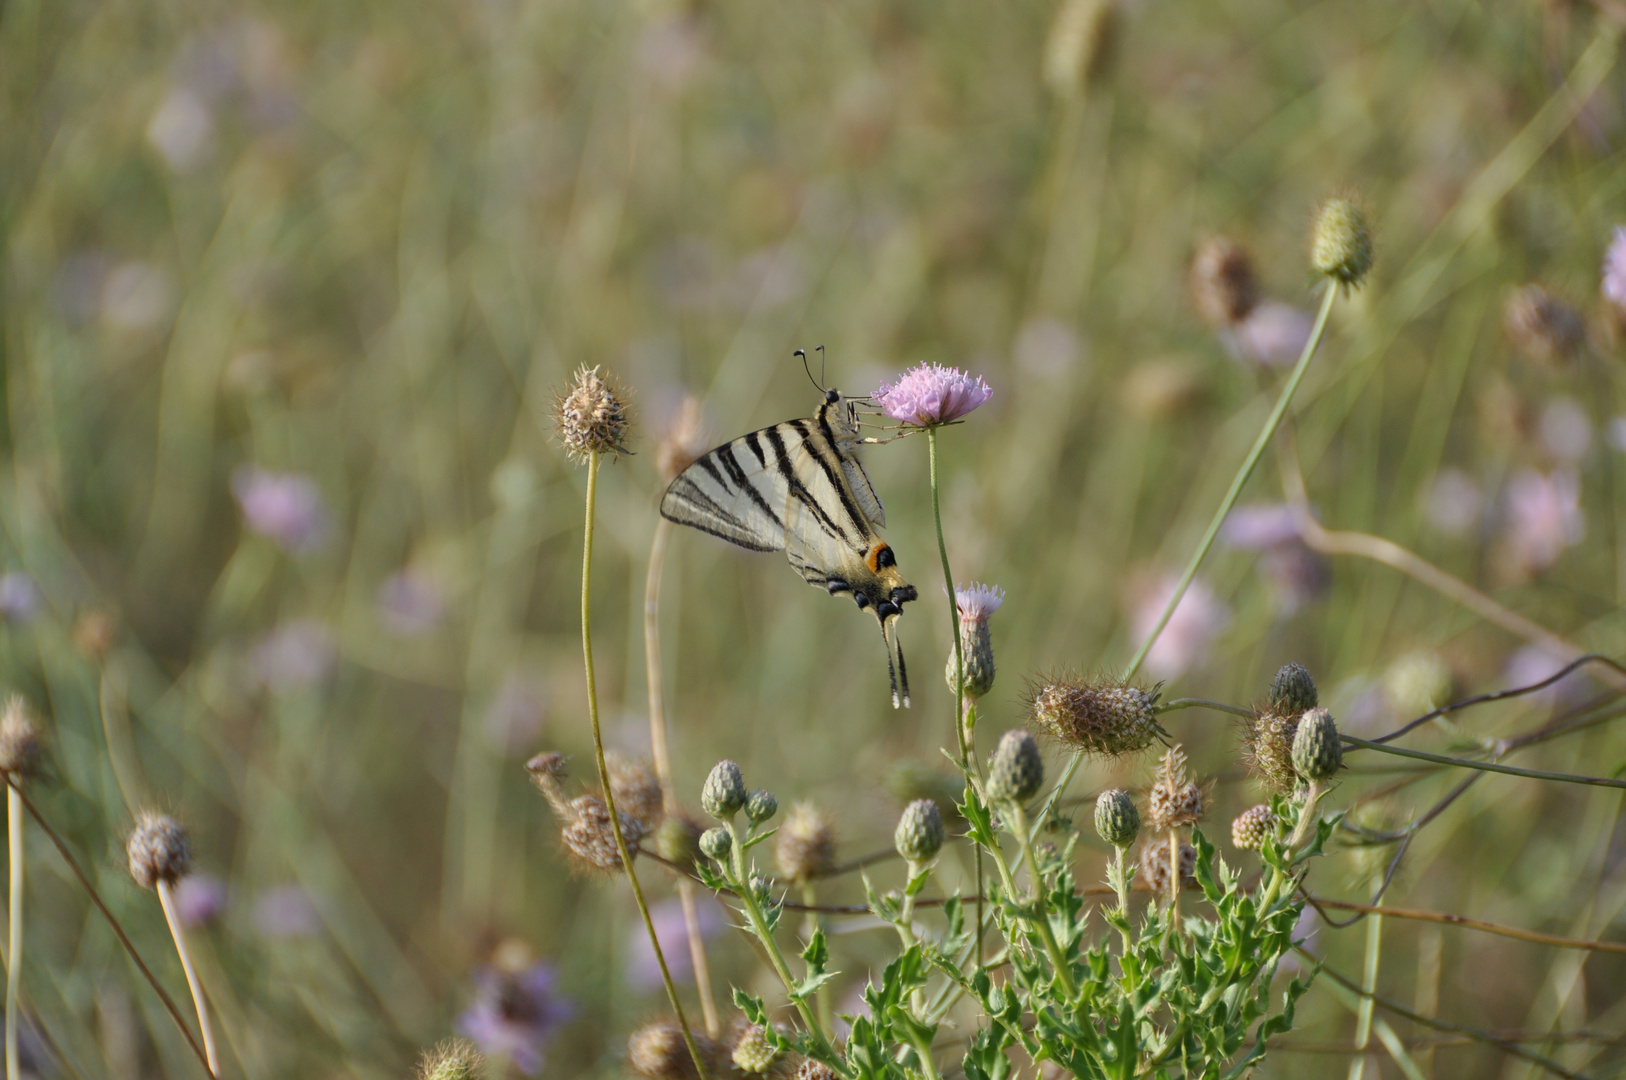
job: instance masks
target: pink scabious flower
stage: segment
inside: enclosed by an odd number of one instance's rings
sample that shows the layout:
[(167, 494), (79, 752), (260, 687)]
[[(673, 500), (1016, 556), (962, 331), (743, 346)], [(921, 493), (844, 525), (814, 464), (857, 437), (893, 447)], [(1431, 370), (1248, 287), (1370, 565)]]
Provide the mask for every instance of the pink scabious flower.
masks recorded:
[(175, 907), (181, 922), (188, 927), (203, 925), (213, 921), (225, 910), (228, 896), (226, 883), (217, 877), (206, 873), (192, 873), (183, 878), (176, 884), (174, 892)]
[[(650, 915), (671, 975), (677, 983), (692, 982), (692, 959), (688, 944), (687, 926), (681, 901), (675, 898), (650, 905)], [(653, 991), (663, 985), (661, 970), (641, 919), (628, 928), (626, 963), (627, 982), (641, 991)], [(697, 924), (702, 939), (712, 939), (728, 922), (719, 904), (709, 897), (697, 897)]]
[(1273, 301), (1259, 303), (1234, 330), (1236, 347), (1243, 357), (1262, 367), (1286, 367), (1297, 362), (1313, 331), (1314, 319), (1309, 313), (1287, 304)]
[(1002, 605), (1006, 592), (1000, 587), (973, 582), (968, 585), (955, 585), (955, 602), (962, 624), (972, 624), (985, 623)]
[(318, 548), (328, 532), (329, 518), (318, 487), (310, 477), (295, 473), (280, 473), (245, 465), (232, 476), (231, 486), (248, 528), (271, 539), (287, 550), (296, 552)]
[[(1230, 612), (1204, 581), (1195, 578), (1189, 586), (1160, 635), (1146, 656), (1145, 667), (1148, 673), (1158, 679), (1172, 679), (1201, 663), (1206, 657), (1211, 642), (1230, 622)], [(1132, 628), (1136, 639), (1143, 639), (1151, 633), (1178, 583), (1178, 576), (1170, 574), (1162, 578), (1136, 598), (1131, 615)]]
[(912, 425), (928, 427), (949, 423), (968, 414), (988, 401), (993, 391), (981, 377), (935, 363), (923, 363), (905, 372), (894, 384), (882, 383), (871, 396), (887, 416)]
[(1545, 475), (1533, 469), (1522, 469), (1509, 480), (1506, 495), (1509, 550), (1521, 568), (1531, 573), (1539, 573), (1552, 565), (1566, 548), (1579, 542), (1585, 535), (1585, 517), (1580, 505), (1580, 483), (1574, 473), (1564, 469)]
[(1601, 291), (1607, 300), (1620, 307), (1626, 308), (1626, 226), (1616, 226), (1602, 265)]
[(495, 965), (483, 967), (475, 975), (476, 996), (472, 1005), (458, 1018), (457, 1029), (489, 1056), (505, 1058), (522, 1074), (533, 1077), (542, 1071), (545, 1048), (555, 1030), (572, 1015), (568, 1004), (554, 992), (554, 967), (543, 960), (518, 969)]

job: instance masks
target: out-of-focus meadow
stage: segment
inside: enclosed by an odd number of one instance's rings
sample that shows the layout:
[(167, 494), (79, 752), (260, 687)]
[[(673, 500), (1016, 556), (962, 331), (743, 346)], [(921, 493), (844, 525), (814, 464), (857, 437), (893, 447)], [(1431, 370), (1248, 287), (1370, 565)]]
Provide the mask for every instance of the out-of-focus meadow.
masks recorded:
[[(591, 775), (577, 615), (584, 474), (551, 443), (552, 394), (577, 364), (602, 364), (631, 391), (635, 454), (602, 470), (595, 612), (600, 690), (611, 747), (648, 754), (642, 590), (660, 483), (653, 446), (693, 392), (712, 442), (813, 410), (817, 397), (790, 351), (826, 345), (828, 382), (860, 394), (907, 364), (936, 360), (986, 375), (993, 402), (942, 437), (948, 550), (956, 572), (1008, 590), (993, 627), (1000, 677), (981, 714), (984, 744), (1023, 720), (1023, 678), (1050, 669), (1124, 665), (1252, 441), (1309, 326), (1306, 228), (1320, 196), (1355, 190), (1378, 230), (1373, 279), (1342, 304), (1297, 402), (1293, 438), (1321, 524), (1390, 538), (1584, 648), (1625, 656), (1626, 427), (1615, 325), (1599, 292), (1599, 260), (1626, 207), (1626, 79), (1615, 67), (1613, 6), (1500, 0), (1257, 0), (1063, 5), (917, 2), (613, 4), (519, 0), (253, 5), (7, 0), (0, 8), (0, 212), (5, 481), (0, 487), (0, 679), (47, 717), (49, 772), (32, 789), (173, 994), (185, 989), (157, 904), (123, 870), (122, 841), (139, 807), (167, 808), (191, 828), (197, 870), (186, 898), (230, 1076), (403, 1076), (418, 1051), (491, 1011), (487, 964), (551, 964), (543, 1076), (622, 1075), (627, 1032), (666, 1011), (624, 882), (573, 873), (522, 763), (541, 748), (574, 754), (579, 784)], [(778, 556), (750, 556), (688, 529), (674, 533), (660, 612), (677, 789), (691, 807), (714, 760), (739, 759), (751, 784), (834, 813), (843, 857), (887, 848), (898, 808), (887, 781), (902, 760), (949, 771), (948, 615), (936, 563), (923, 438), (866, 453), (901, 567), (922, 593), (900, 624), (916, 687), (912, 711), (888, 708), (884, 652), (869, 619), (801, 584)], [(1493, 690), (1551, 672), (1553, 656), (1382, 564), (1309, 551), (1282, 513), (1282, 475), (1269, 455), (1146, 670), (1171, 695), (1254, 702), (1284, 660), (1307, 664), (1346, 731), (1370, 736), (1455, 694)], [(1490, 776), (1479, 781), (1413, 844), (1386, 901), (1583, 938), (1617, 937), (1626, 894), (1614, 792)], [(200, 1076), (176, 1030), (45, 839), (31, 830), (25, 1048), (42, 1076)], [(1626, 965), (1608, 957), (1391, 918), (1382, 930), (1378, 991), (1424, 1013), (1495, 1030), (1623, 1031)], [(1250, 247), (1268, 300), (1242, 325), (1214, 333), (1187, 294), (1192, 253), (1213, 232)], [(1587, 320), (1578, 357), (1544, 364), (1503, 327), (1510, 290), (1537, 281)], [(1166, 719), (1217, 786), (1210, 835), (1255, 800), (1223, 717), (1187, 710)], [(1352, 1058), (1299, 1051), (1349, 1045), (1355, 1014), (1323, 983), (1264, 1072), (1341, 1075)], [(1368, 826), (1401, 826), (1467, 775), (1375, 773), (1396, 760), (1353, 754), (1341, 805), (1402, 778), (1413, 781), (1358, 811)], [(1547, 695), (1470, 711), (1419, 744), (1438, 750), (1523, 730), (1601, 689), (1580, 676)], [(1626, 760), (1622, 730), (1605, 724), (1519, 756), (1523, 766), (1602, 775)], [(767, 990), (754, 954), (717, 907), (705, 910), (715, 982)], [(1413, 1050), (1437, 1076), (1528, 1073), (1482, 1044)], [(1317, 893), (1364, 900), (1382, 858), (1346, 854), (1316, 866)], [(840, 1002), (887, 942), (859, 926), (833, 939)], [(1331, 966), (1358, 975), (1370, 940), (1363, 924), (1314, 939)], [(1087, 767), (1075, 792), (1149, 779), (1148, 761)], [(670, 874), (641, 859), (658, 920), (677, 927)], [(1608, 1068), (1619, 1052), (1568, 1044), (1551, 1052), (1577, 1069)], [(1079, 878), (1100, 881), (1106, 850), (1088, 838)], [(851, 875), (819, 895), (861, 903)], [(1435, 1034), (1390, 1015), (1408, 1041)]]

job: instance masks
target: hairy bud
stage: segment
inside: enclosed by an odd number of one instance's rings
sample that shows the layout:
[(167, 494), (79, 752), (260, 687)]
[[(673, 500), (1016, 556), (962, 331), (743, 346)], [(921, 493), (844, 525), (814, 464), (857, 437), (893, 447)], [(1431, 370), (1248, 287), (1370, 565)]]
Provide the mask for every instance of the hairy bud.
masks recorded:
[(1036, 742), (1031, 734), (1021, 729), (1011, 729), (1004, 734), (989, 761), (986, 783), (988, 797), (997, 802), (1025, 803), (1037, 793), (1044, 780), (1044, 765)]
[(905, 809), (897, 825), (894, 838), (896, 851), (909, 862), (924, 863), (935, 857), (941, 849), (946, 834), (940, 810), (936, 802), (928, 799), (921, 799), (910, 803)]
[(191, 852), (188, 836), (180, 824), (168, 815), (147, 811), (142, 814), (127, 843), (127, 852), (131, 876), (144, 888), (154, 888), (161, 882), (172, 884), (187, 874), (190, 868)]
[(486, 1058), (469, 1041), (458, 1039), (444, 1042), (425, 1054), (418, 1067), (418, 1077), (422, 1080), (480, 1080), (487, 1075)]
[(658, 781), (650, 768), (642, 762), (609, 751), (606, 755), (606, 765), (610, 781), (610, 788), (618, 811), (639, 821), (643, 826), (646, 834), (654, 831), (664, 816), (663, 797)]
[(1318, 691), (1313, 678), (1307, 669), (1298, 663), (1290, 662), (1281, 667), (1273, 678), (1270, 685), (1269, 696), (1271, 711), (1279, 715), (1296, 716), (1318, 705)]
[(1274, 814), (1269, 805), (1256, 805), (1234, 819), (1232, 825), (1232, 841), (1234, 846), (1241, 850), (1257, 850), (1261, 848), (1265, 840), (1274, 833), (1276, 822)]
[(1311, 262), (1314, 271), (1345, 285), (1359, 286), (1370, 270), (1373, 254), (1371, 235), (1364, 215), (1354, 202), (1344, 198), (1332, 198), (1323, 203), (1318, 212), (1312, 235)]
[[(699, 1080), (699, 1075), (679, 1025), (672, 1020), (660, 1020), (640, 1028), (628, 1040), (628, 1063), (636, 1074), (649, 1080)], [(701, 1031), (693, 1031), (692, 1036), (709, 1075), (717, 1075), (720, 1055), (718, 1045)]]
[(799, 803), (791, 809), (776, 835), (776, 861), (783, 876), (797, 882), (810, 880), (834, 865), (835, 839), (830, 819), (823, 811), (809, 803)]
[[(609, 809), (598, 794), (584, 794), (570, 801), (566, 815), (568, 822), (561, 832), (561, 840), (568, 851), (587, 868), (613, 872), (623, 868)], [(636, 857), (638, 843), (644, 835), (642, 823), (625, 814), (619, 814), (622, 835), (632, 856)]]
[(575, 373), (573, 385), (565, 392), (556, 396), (554, 413), (558, 436), (566, 451), (573, 457), (584, 461), (593, 455), (626, 453), (624, 442), (629, 432), (630, 422), (620, 395), (601, 377), (597, 366), (590, 369), (584, 366)]
[(1322, 707), (1306, 713), (1300, 720), (1292, 744), (1292, 761), (1296, 772), (1306, 780), (1319, 781), (1331, 778), (1342, 766), (1342, 748), (1340, 736), (1331, 713)]
[(1092, 682), (1068, 677), (1046, 679), (1030, 685), (1028, 699), (1034, 724), (1066, 747), (1102, 756), (1116, 756), (1143, 750), (1162, 732), (1155, 715), (1156, 693), (1113, 681)]
[(1251, 773), (1264, 781), (1269, 788), (1284, 794), (1292, 791), (1299, 780), (1292, 761), (1292, 747), (1299, 721), (1295, 715), (1267, 712), (1245, 719), (1241, 724), (1242, 734), (1241, 758)]
[(748, 795), (739, 766), (732, 760), (724, 759), (713, 768), (705, 781), (702, 792), (702, 807), (707, 814), (719, 820), (727, 820), (744, 808)]
[(702, 831), (697, 823), (682, 812), (666, 817), (655, 834), (656, 852), (665, 860), (683, 869), (690, 867), (700, 852), (699, 842)]
[(756, 789), (749, 793), (744, 809), (747, 818), (753, 825), (759, 825), (771, 819), (778, 811), (777, 799), (772, 793), (764, 789)]
[(732, 836), (728, 829), (718, 825), (707, 830), (699, 837), (699, 845), (701, 850), (707, 857), (720, 862), (727, 858), (732, 848)]
[(1140, 829), (1140, 816), (1130, 792), (1123, 789), (1111, 789), (1101, 793), (1096, 800), (1094, 816), (1095, 827), (1101, 838), (1114, 847), (1127, 848), (1133, 843)]
[(7, 700), (0, 714), (0, 771), (15, 781), (36, 775), (41, 757), (41, 734), (30, 707), (21, 696), (14, 695)]

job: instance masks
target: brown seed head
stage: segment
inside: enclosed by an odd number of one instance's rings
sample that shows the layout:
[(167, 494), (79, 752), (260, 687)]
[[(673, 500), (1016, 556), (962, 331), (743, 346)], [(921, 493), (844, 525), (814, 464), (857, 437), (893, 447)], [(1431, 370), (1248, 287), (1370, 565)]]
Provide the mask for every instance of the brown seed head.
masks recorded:
[[(601, 797), (595, 794), (584, 794), (568, 803), (569, 822), (561, 832), (561, 839), (568, 851), (578, 859), (583, 868), (614, 872), (623, 868), (609, 811)], [(635, 819), (621, 813), (620, 822), (623, 836), (632, 855), (636, 858), (636, 846), (643, 836), (642, 825)]]
[(835, 840), (830, 818), (813, 804), (803, 802), (792, 807), (776, 837), (776, 860), (781, 873), (793, 881), (804, 882), (835, 865)]
[(1267, 837), (1271, 835), (1275, 828), (1276, 820), (1270, 805), (1256, 805), (1234, 819), (1232, 825), (1232, 840), (1235, 847), (1242, 850), (1259, 850)]
[(1181, 745), (1174, 745), (1161, 758), (1158, 777), (1148, 793), (1148, 814), (1153, 830), (1161, 832), (1174, 828), (1196, 824), (1203, 816), (1203, 798), (1199, 786), (1187, 778), (1187, 757)]
[(1247, 318), (1259, 301), (1259, 292), (1251, 259), (1245, 248), (1234, 240), (1216, 235), (1204, 241), (1197, 251), (1190, 271), (1190, 286), (1193, 302), (1199, 314), (1211, 327), (1218, 329), (1238, 324)]
[(1584, 339), (1585, 328), (1580, 313), (1573, 307), (1540, 285), (1531, 284), (1519, 288), (1510, 293), (1504, 308), (1503, 319), (1505, 333), (1522, 354), (1536, 363), (1551, 367), (1561, 366), (1573, 359)]
[(639, 821), (643, 826), (646, 834), (653, 833), (663, 818), (663, 797), (658, 781), (650, 768), (643, 763), (614, 752), (606, 753), (606, 764), (610, 780), (610, 786), (618, 811)]
[(795, 1074), (794, 1080), (837, 1080), (837, 1074), (828, 1066), (811, 1058), (807, 1058), (802, 1061)]
[[(632, 1035), (628, 1044), (628, 1062), (635, 1073), (650, 1080), (698, 1080), (698, 1073), (680, 1027), (674, 1020), (661, 1020), (645, 1026)], [(701, 1031), (693, 1031), (692, 1035), (709, 1076), (718, 1076), (722, 1070), (723, 1058), (720, 1046)]]
[(623, 444), (629, 432), (630, 422), (621, 396), (614, 387), (599, 375), (599, 368), (583, 366), (576, 372), (573, 383), (565, 393), (555, 396), (555, 418), (559, 439), (568, 453), (579, 460), (586, 460), (594, 454), (620, 454), (628, 452)]
[(6, 702), (0, 713), (0, 772), (18, 780), (37, 774), (41, 751), (41, 734), (30, 707), (21, 696), (13, 695)]
[(160, 882), (172, 884), (189, 872), (191, 855), (189, 840), (183, 827), (170, 816), (146, 810), (141, 816), (127, 843), (130, 872), (138, 884), (145, 888), (154, 888)]
[(1256, 713), (1252, 718), (1241, 721), (1242, 744), (1240, 754), (1242, 761), (1251, 773), (1262, 780), (1273, 790), (1284, 794), (1293, 791), (1299, 781), (1292, 763), (1292, 746), (1298, 723), (1298, 717), (1276, 714), (1267, 710)]
[(561, 781), (567, 774), (565, 756), (556, 752), (543, 752), (534, 756), (527, 762), (526, 767), (533, 783), (544, 796), (556, 813), (566, 818), (570, 817), (569, 804), (565, 797)]
[[(1166, 836), (1147, 840), (1141, 851), (1137, 879), (1155, 894), (1166, 894), (1169, 886), (1169, 844)], [(1182, 889), (1195, 882), (1196, 851), (1190, 844), (1181, 840), (1179, 848), (1180, 875)]]
[(1150, 744), (1162, 730), (1155, 717), (1154, 707), (1158, 693), (1111, 680), (1089, 681), (1070, 676), (1056, 676), (1029, 683), (1027, 698), (1034, 725), (1068, 747), (1107, 757), (1140, 751)]

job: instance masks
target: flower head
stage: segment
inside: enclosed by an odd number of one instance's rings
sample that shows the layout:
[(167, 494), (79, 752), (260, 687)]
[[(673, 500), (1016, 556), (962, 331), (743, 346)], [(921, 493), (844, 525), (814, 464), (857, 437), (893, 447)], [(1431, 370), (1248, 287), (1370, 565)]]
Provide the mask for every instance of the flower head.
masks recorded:
[(1036, 742), (1030, 733), (1022, 729), (1013, 729), (1005, 732), (988, 763), (986, 786), (988, 797), (996, 802), (1025, 803), (1037, 793), (1044, 780), (1044, 765)]
[(1034, 724), (1067, 747), (1110, 758), (1148, 747), (1161, 731), (1154, 712), (1157, 693), (1113, 680), (1086, 680), (1068, 675), (1058, 675), (1030, 682), (1027, 698)]
[(1312, 235), (1311, 262), (1314, 271), (1345, 285), (1359, 286), (1372, 265), (1373, 249), (1370, 231), (1364, 214), (1354, 202), (1345, 198), (1331, 198), (1322, 204), (1318, 212)]
[(1530, 284), (1514, 290), (1507, 299), (1503, 314), (1504, 329), (1508, 337), (1526, 357), (1542, 365), (1559, 366), (1570, 360), (1579, 349), (1586, 331), (1580, 313), (1568, 303), (1540, 285)]
[(612, 751), (605, 755), (611, 790), (618, 812), (639, 821), (646, 835), (652, 834), (659, 826), (664, 816), (663, 797), (659, 783), (650, 768), (640, 761)]
[(1601, 290), (1605, 298), (1618, 307), (1626, 308), (1626, 226), (1616, 226), (1602, 265)]
[(930, 427), (951, 422), (968, 414), (988, 401), (993, 391), (981, 377), (935, 363), (923, 363), (905, 372), (894, 384), (882, 383), (872, 396), (887, 416), (911, 425)]
[(540, 1073), (544, 1062), (543, 1052), (554, 1031), (572, 1014), (568, 1004), (554, 992), (554, 970), (546, 961), (530, 962), (522, 947), (506, 942), (492, 963), (476, 972), (474, 1003), (458, 1018), (457, 1029), (487, 1054), (506, 1058), (521, 1072), (530, 1077)]
[(212, 875), (204, 873), (194, 873), (182, 878), (175, 888), (174, 898), (178, 916), (183, 924), (190, 926), (204, 925), (216, 919), (225, 909), (228, 897), (226, 882)]
[(1006, 592), (998, 586), (981, 584), (973, 581), (968, 585), (956, 585), (955, 592), (956, 606), (961, 622), (984, 623), (1001, 608)]
[[(653, 1080), (699, 1080), (699, 1076), (679, 1025), (673, 1020), (660, 1020), (645, 1026), (632, 1035), (628, 1044), (628, 1063), (637, 1075)], [(719, 1075), (722, 1055), (720, 1047), (702, 1031), (693, 1031), (692, 1036), (710, 1075)]]
[(1298, 360), (1313, 331), (1314, 319), (1308, 312), (1288, 304), (1267, 300), (1256, 305), (1244, 319), (1233, 327), (1235, 346), (1243, 358), (1263, 367), (1289, 367)]
[(1511, 556), (1521, 569), (1529, 573), (1540, 573), (1552, 565), (1567, 547), (1577, 543), (1584, 537), (1586, 529), (1585, 515), (1580, 506), (1580, 484), (1573, 472), (1561, 469), (1549, 475), (1525, 468), (1509, 479), (1506, 494), (1508, 525), (1507, 545)]
[(303, 474), (275, 472), (245, 465), (233, 474), (231, 486), (248, 529), (267, 537), (290, 552), (308, 551), (319, 546), (328, 533), (330, 520), (317, 485), (313, 479)]
[(0, 772), (9, 775), (15, 782), (31, 776), (37, 772), (42, 752), (40, 729), (30, 706), (20, 695), (12, 695), (0, 710)]
[(1265, 841), (1275, 830), (1276, 820), (1271, 807), (1267, 805), (1256, 805), (1234, 819), (1232, 823), (1232, 844), (1240, 850), (1259, 850)]
[(1003, 603), (1004, 590), (996, 586), (986, 586), (974, 582), (967, 586), (957, 586), (955, 590), (956, 607), (959, 614), (960, 638), (959, 656), (951, 650), (946, 661), (945, 678), (951, 690), (956, 689), (957, 680), (963, 670), (962, 693), (975, 699), (986, 695), (992, 687), (997, 672), (988, 621)]
[(1115, 847), (1126, 848), (1133, 843), (1140, 829), (1140, 817), (1131, 794), (1123, 789), (1110, 789), (1097, 796), (1094, 813), (1094, 821), (1096, 829), (1101, 838)]
[(905, 809), (896, 827), (894, 837), (895, 847), (900, 855), (911, 862), (924, 863), (934, 858), (942, 846), (945, 836), (945, 832), (941, 813), (936, 802), (929, 799), (920, 799), (909, 804)]
[(831, 867), (835, 860), (835, 839), (831, 820), (825, 812), (810, 803), (799, 803), (792, 808), (776, 835), (776, 861), (781, 872), (789, 879), (800, 882), (806, 881)]
[(148, 811), (143, 813), (126, 845), (131, 875), (143, 888), (153, 888), (161, 882), (173, 885), (190, 870), (191, 850), (187, 834), (180, 824), (168, 815)]
[(620, 393), (599, 374), (599, 368), (582, 366), (574, 375), (574, 384), (555, 398), (555, 421), (560, 441), (571, 456), (584, 461), (595, 454), (619, 454), (627, 452), (623, 444), (629, 432), (630, 422)]
[[(1192, 581), (1146, 657), (1145, 670), (1159, 678), (1174, 679), (1204, 660), (1210, 643), (1230, 622), (1230, 611), (1202, 579)], [(1135, 637), (1143, 640), (1156, 625), (1178, 584), (1177, 576), (1167, 574), (1141, 594), (1133, 608), (1131, 621)]]
[[(1147, 840), (1140, 853), (1138, 880), (1143, 881), (1154, 894), (1167, 894), (1169, 887), (1170, 848), (1167, 837), (1157, 836)], [(1178, 843), (1180, 883), (1184, 887), (1195, 883), (1196, 852), (1193, 846), (1183, 840)]]
[(1187, 756), (1179, 744), (1169, 748), (1161, 759), (1158, 778), (1148, 793), (1148, 814), (1153, 830), (1160, 832), (1197, 823), (1204, 816), (1204, 800), (1200, 789), (1195, 782), (1188, 780), (1186, 772)]
[(1299, 781), (1291, 760), (1293, 740), (1298, 726), (1298, 713), (1277, 711), (1273, 707), (1241, 721), (1241, 758), (1250, 773), (1261, 779), (1273, 790), (1284, 793), (1292, 791)]
[(417, 1075), (420, 1080), (479, 1080), (486, 1075), (486, 1063), (483, 1055), (471, 1044), (463, 1040), (449, 1040), (440, 1044), (432, 1051), (426, 1052), (420, 1062)]

